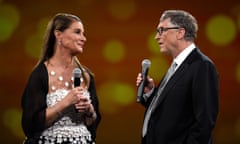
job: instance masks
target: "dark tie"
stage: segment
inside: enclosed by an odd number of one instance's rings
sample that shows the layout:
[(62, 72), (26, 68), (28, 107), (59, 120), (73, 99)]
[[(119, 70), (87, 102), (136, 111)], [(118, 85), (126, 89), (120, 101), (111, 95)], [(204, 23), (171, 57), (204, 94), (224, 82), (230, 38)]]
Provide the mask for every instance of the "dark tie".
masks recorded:
[(173, 62), (167, 72), (158, 89), (157, 95), (155, 96), (154, 97), (152, 100), (150, 105), (146, 113), (143, 125), (142, 134), (143, 138), (145, 136), (147, 132), (148, 122), (150, 118), (152, 111), (155, 109), (158, 98), (158, 96), (159, 98), (164, 88), (168, 81), (171, 77), (175, 71), (175, 69), (177, 65), (175, 62)]

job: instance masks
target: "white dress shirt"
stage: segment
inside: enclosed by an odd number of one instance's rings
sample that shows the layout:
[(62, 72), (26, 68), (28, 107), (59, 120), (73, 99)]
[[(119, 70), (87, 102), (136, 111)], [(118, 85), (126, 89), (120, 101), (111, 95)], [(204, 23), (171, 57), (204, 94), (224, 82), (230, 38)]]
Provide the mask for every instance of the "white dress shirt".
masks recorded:
[[(175, 68), (175, 72), (187, 57), (196, 47), (197, 46), (193, 43), (190, 45), (186, 48), (175, 58), (173, 60), (177, 65), (177, 67)], [(143, 97), (146, 102), (147, 100), (153, 92), (154, 90), (154, 85), (153, 88), (147, 93), (143, 94)]]

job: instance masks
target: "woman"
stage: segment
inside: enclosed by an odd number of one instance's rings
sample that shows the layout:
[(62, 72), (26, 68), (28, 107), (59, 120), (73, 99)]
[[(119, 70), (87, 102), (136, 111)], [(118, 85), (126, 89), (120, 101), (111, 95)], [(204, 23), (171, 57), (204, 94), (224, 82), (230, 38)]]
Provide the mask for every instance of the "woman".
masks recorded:
[[(55, 15), (49, 23), (46, 32), (42, 55), (38, 63), (33, 70), (30, 76), (22, 97), (22, 107), (23, 111), (22, 118), (22, 127), (26, 136), (25, 144), (46, 143), (67, 143), (90, 144), (95, 143), (96, 134), (96, 130), (101, 118), (98, 105), (98, 99), (96, 93), (93, 75), (86, 66), (81, 65), (76, 56), (78, 54), (83, 52), (83, 46), (86, 41), (86, 37), (84, 35), (84, 28), (80, 19), (76, 16), (71, 14), (60, 13)], [(82, 71), (81, 84), (82, 85), (74, 87), (73, 76), (73, 70), (78, 67)]]

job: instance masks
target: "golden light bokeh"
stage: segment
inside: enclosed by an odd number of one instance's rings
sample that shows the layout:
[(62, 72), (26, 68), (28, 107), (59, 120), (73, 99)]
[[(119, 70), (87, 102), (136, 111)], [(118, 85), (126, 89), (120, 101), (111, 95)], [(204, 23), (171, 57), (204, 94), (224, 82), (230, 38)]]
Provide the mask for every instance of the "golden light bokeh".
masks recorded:
[(108, 5), (108, 9), (111, 16), (112, 14), (112, 17), (118, 20), (123, 21), (131, 18), (131, 16), (133, 16), (136, 11), (136, 4), (134, 0), (116, 0), (114, 1), (109, 1)]
[(5, 4), (0, 4), (0, 26), (1, 24), (0, 31), (0, 42), (3, 42), (10, 38), (14, 31), (17, 27), (19, 23), (20, 17), (20, 15), (17, 9), (14, 5), (3, 3)]
[(115, 113), (120, 110), (120, 109), (129, 105), (130, 105), (135, 102), (135, 89), (129, 84), (123, 82), (115, 81), (108, 81), (110, 82), (106, 82), (99, 87), (99, 92), (98, 90), (99, 98), (103, 102), (100, 104), (102, 104), (101, 108), (102, 112), (109, 114), (111, 114)]
[(156, 32), (153, 32), (153, 34), (152, 32), (148, 38), (148, 42), (147, 40), (149, 49), (153, 54), (155, 54), (159, 55), (160, 51), (160, 48), (156, 40), (155, 41)]
[(21, 120), (21, 111), (18, 109), (14, 108), (10, 108), (4, 112), (2, 117), (3, 123), (11, 132), (14, 136), (19, 138), (23, 138), (24, 136), (21, 126), (20, 127), (19, 123)]
[(36, 32), (31, 34), (30, 36), (29, 34), (27, 41), (26, 39), (25, 48), (26, 52), (30, 57), (35, 58), (39, 58), (40, 55), (42, 50), (42, 46), (44, 34), (46, 28), (49, 20), (51, 19), (49, 18), (44, 18), (39, 21), (37, 26), (36, 27)]
[(88, 66), (94, 73), (100, 109), (103, 117), (97, 132), (97, 144), (123, 144), (139, 144), (141, 139), (141, 131), (144, 108), (136, 102), (136, 89), (135, 82), (137, 74), (141, 71), (141, 61), (146, 58), (151, 59), (151, 65), (149, 73), (157, 85), (168, 68), (170, 64), (170, 59), (168, 56), (161, 54), (159, 46), (154, 38), (156, 34), (156, 24), (158, 24), (160, 15), (165, 9), (183, 9), (191, 12), (197, 18), (199, 25), (199, 34), (196, 43), (202, 51), (208, 55), (214, 62), (219, 72), (220, 80), (220, 111), (217, 123), (213, 135), (215, 144), (240, 144), (240, 111), (239, 107), (240, 67), (240, 51), (239, 47), (240, 31), (240, 3), (238, 0), (222, 1), (209, 1), (207, 8), (205, 2), (201, 1), (184, 1), (180, 3), (176, 0), (163, 2), (158, 0), (141, 1), (135, 0), (84, 0), (60, 2), (55, 0), (49, 1), (8, 1), (0, 0), (0, 63), (1, 67), (0, 74), (1, 85), (0, 90), (0, 143), (9, 143), (13, 144), (22, 143), (24, 136), (21, 127), (21, 96), (29, 75), (33, 67), (36, 63), (40, 54), (44, 35), (48, 20), (57, 13), (62, 12), (66, 12), (78, 15), (83, 22), (86, 32), (87, 42), (85, 45), (83, 54), (79, 55), (81, 62)]
[(103, 52), (103, 57), (105, 57), (108, 61), (113, 63), (118, 62), (122, 60), (123, 60), (123, 59), (125, 55), (125, 46), (120, 41), (116, 40), (109, 40), (104, 47)]
[(234, 21), (229, 17), (225, 15), (220, 15), (222, 14), (214, 16), (208, 21), (206, 29), (207, 36), (212, 43), (219, 46), (225, 46), (231, 43), (236, 37), (237, 32), (236, 29), (236, 25)]

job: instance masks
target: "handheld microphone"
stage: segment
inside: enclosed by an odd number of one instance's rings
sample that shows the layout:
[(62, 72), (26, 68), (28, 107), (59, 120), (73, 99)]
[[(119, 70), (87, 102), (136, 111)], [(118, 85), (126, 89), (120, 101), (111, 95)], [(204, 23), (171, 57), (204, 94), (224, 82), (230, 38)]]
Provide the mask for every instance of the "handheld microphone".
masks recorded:
[(145, 85), (146, 86), (148, 71), (151, 64), (151, 61), (147, 59), (144, 59), (142, 62), (142, 80), (140, 84), (139, 85), (137, 95), (137, 102), (141, 102), (142, 97), (143, 99), (143, 93)]
[[(80, 86), (81, 82), (80, 77), (81, 79), (82, 72), (80, 68), (74, 68), (73, 72), (73, 76), (74, 80), (73, 78), (74, 87)], [(79, 112), (78, 111), (75, 107), (75, 112)]]
[(82, 72), (80, 68), (75, 68), (73, 71), (74, 85), (74, 87), (80, 86), (81, 82), (80, 77), (81, 79)]

